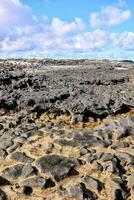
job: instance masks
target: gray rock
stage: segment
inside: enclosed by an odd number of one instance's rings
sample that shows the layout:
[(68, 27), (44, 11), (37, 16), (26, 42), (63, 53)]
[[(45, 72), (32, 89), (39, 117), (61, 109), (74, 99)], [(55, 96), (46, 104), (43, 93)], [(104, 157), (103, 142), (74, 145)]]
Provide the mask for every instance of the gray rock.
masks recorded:
[(130, 118), (130, 119), (133, 124), (134, 122), (134, 116), (133, 115), (128, 117)]
[(127, 142), (119, 141), (114, 141), (111, 146), (112, 149), (120, 148), (124, 148), (129, 147), (129, 144)]
[(76, 114), (72, 116), (71, 123), (73, 124), (81, 122), (83, 122), (84, 118), (84, 116), (80, 114)]
[(44, 156), (36, 160), (36, 164), (40, 169), (42, 173), (45, 173), (49, 175), (54, 176), (54, 178), (58, 181), (64, 178), (69, 172), (71, 168), (79, 164), (77, 160), (72, 158), (67, 158), (62, 156), (56, 155), (47, 155), (49, 156)]
[(114, 131), (114, 137), (117, 141), (118, 140), (127, 136), (126, 131), (125, 133), (124, 128), (119, 126), (116, 131), (115, 133)]
[(111, 142), (112, 135), (112, 131), (108, 129), (108, 128), (104, 126), (102, 129), (99, 129), (97, 130), (93, 133), (94, 135), (102, 140), (108, 141)]
[(84, 183), (80, 183), (83, 190), (83, 199), (89, 199), (94, 200), (98, 200), (98, 197), (96, 193), (91, 191), (92, 190), (87, 189)]
[(124, 127), (124, 131), (126, 136), (132, 136), (133, 138), (134, 134), (134, 126), (132, 125), (133, 126), (129, 125)]
[(22, 137), (17, 137), (15, 140), (16, 144), (17, 143), (23, 144), (26, 143), (27, 138), (20, 136)]
[(122, 180), (120, 180), (112, 179), (111, 182), (112, 196), (113, 200), (124, 200), (123, 195), (123, 191), (121, 185), (123, 183)]
[(103, 166), (104, 171), (106, 171), (112, 173), (117, 173), (115, 172), (119, 173), (119, 168), (118, 170), (117, 163), (114, 161), (110, 161), (106, 162)]
[(37, 170), (29, 164), (27, 165), (26, 165), (23, 167), (21, 175), (25, 177), (26, 178), (35, 174), (36, 174)]
[(131, 116), (130, 114), (129, 119), (132, 123), (133, 125), (134, 121), (134, 116), (132, 114)]
[(121, 161), (122, 164), (123, 162), (123, 165), (134, 165), (134, 156), (130, 154), (123, 152), (118, 152), (114, 155)]
[(109, 161), (113, 159), (114, 155), (110, 153), (104, 153), (102, 156), (101, 160), (105, 161)]
[(29, 157), (23, 152), (14, 152), (13, 154), (12, 152), (11, 159), (21, 162), (27, 163), (31, 163), (35, 160)]
[(102, 171), (103, 171), (103, 166), (99, 163), (96, 161), (95, 160), (92, 164), (92, 165), (94, 169), (95, 170), (97, 171), (95, 172)]
[(11, 167), (9, 167), (3, 170), (4, 175), (12, 179), (16, 179), (21, 176), (22, 170), (24, 166), (25, 165), (19, 164), (17, 165), (15, 165)]
[(34, 187), (44, 187), (46, 182), (46, 180), (44, 178), (40, 177), (34, 177), (36, 178), (31, 178), (27, 179), (22, 182), (22, 185)]
[(103, 183), (102, 183), (98, 180), (90, 176), (86, 175), (83, 179), (84, 182), (89, 189), (94, 190), (94, 189), (99, 191), (102, 190), (103, 186)]
[(20, 130), (15, 130), (14, 133), (15, 136), (20, 136), (21, 132)]
[(5, 140), (4, 138), (0, 138), (0, 149), (4, 149), (5, 150), (9, 147), (13, 145), (13, 142), (7, 139)]
[(21, 144), (19, 143), (15, 143), (15, 144), (8, 148), (7, 152), (10, 153), (11, 153), (21, 146)]
[(97, 157), (94, 155), (90, 155), (92, 154), (88, 155), (87, 153), (86, 157), (87, 155), (86, 160), (86, 161), (91, 163), (91, 164), (96, 161), (97, 161)]
[(90, 152), (92, 155), (96, 154), (97, 150), (96, 152), (96, 149), (91, 149)]
[(61, 195), (65, 196), (64, 195), (67, 197), (68, 200), (69, 196), (75, 197), (72, 199), (78, 199), (82, 197), (82, 200), (84, 199), (97, 200), (98, 200), (98, 197), (96, 193), (91, 191), (92, 190), (87, 189), (84, 183), (80, 182), (82, 183), (77, 183), (67, 184), (63, 186), (59, 189), (61, 189), (61, 193), (60, 191)]
[(97, 138), (90, 133), (76, 133), (73, 138), (73, 140), (77, 145), (81, 146), (85, 146), (96, 147), (96, 146), (103, 147), (107, 146), (105, 142), (106, 141), (97, 140)]
[(80, 150), (80, 154), (81, 156), (87, 154), (88, 152), (88, 150), (84, 148), (81, 148)]
[(7, 156), (7, 152), (5, 150), (1, 149), (0, 150), (0, 156), (1, 158), (5, 158)]
[(25, 130), (22, 134), (21, 132), (21, 137), (28, 138), (35, 134), (37, 130), (37, 127), (33, 127), (35, 128), (30, 128), (30, 130)]
[(81, 185), (82, 184), (77, 183), (79, 184), (73, 184), (65, 185), (60, 188), (60, 195), (61, 195), (67, 198), (73, 198), (79, 200), (83, 200), (83, 189)]
[[(0, 141), (3, 141), (1, 142), (5, 141), (6, 143), (6, 145), (8, 145), (8, 141), (14, 143), (12, 142), (15, 137), (13, 133), (13, 131), (8, 131), (8, 129), (4, 129), (3, 133), (0, 139)], [(9, 142), (9, 146), (12, 146), (10, 144)], [(13, 145), (13, 144), (12, 143), (12, 145)]]
[(70, 146), (74, 147), (79, 145), (79, 143), (73, 140), (60, 139), (56, 139), (54, 142), (62, 146)]
[(96, 156), (97, 160), (101, 159), (101, 157), (105, 154), (101, 152), (97, 152), (96, 154), (95, 152), (95, 158)]
[(47, 129), (51, 129), (53, 127), (53, 123), (52, 122), (48, 122), (46, 126)]
[(17, 121), (11, 121), (8, 126), (9, 126), (9, 130), (11, 128), (15, 128), (17, 125)]
[(125, 118), (121, 118), (119, 121), (121, 126), (124, 126), (122, 127), (129, 125), (130, 119), (129, 117), (123, 117)]

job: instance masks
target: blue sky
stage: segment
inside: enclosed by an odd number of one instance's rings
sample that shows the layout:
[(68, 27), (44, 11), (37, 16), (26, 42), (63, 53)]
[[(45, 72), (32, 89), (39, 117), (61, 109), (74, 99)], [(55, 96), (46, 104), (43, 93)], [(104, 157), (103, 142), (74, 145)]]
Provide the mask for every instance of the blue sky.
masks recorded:
[[(76, 16), (77, 17), (82, 18), (87, 25), (89, 25), (89, 14), (95, 11), (99, 12), (101, 7), (104, 6), (114, 5), (116, 6), (122, 1), (112, 0), (22, 0), (22, 2), (28, 5), (32, 10), (33, 14), (39, 17), (40, 17), (43, 15), (49, 16), (47, 17), (49, 18), (47, 19), (52, 20), (53, 17), (57, 17), (65, 21), (72, 22)], [(125, 4), (125, 8), (127, 8), (134, 12), (133, 0), (127, 0), (127, 3), (124, 3), (125, 1), (121, 4)], [(132, 25), (132, 21), (131, 19), (131, 23), (128, 22), (124, 25), (128, 25), (127, 26), (131, 32), (132, 27), (134, 29)], [(129, 26), (128, 26), (129, 24), (131, 25)]]
[(134, 60), (134, 28), (133, 24), (134, 20), (134, 11), (133, 0), (66, 0), (68, 1), (60, 0), (0, 0), (0, 18), (4, 20), (0, 20), (0, 57), (30, 57), (28, 58), (36, 57), (67, 58), (95, 58), (102, 59), (106, 58), (111, 59), (130, 59)]
[[(50, 21), (54, 18), (52, 17), (57, 17), (64, 21), (68, 21), (69, 22), (73, 21), (75, 17), (78, 17), (82, 19), (87, 25), (90, 31), (91, 29), (89, 22), (89, 17), (90, 13), (95, 12), (99, 12), (101, 7), (105, 6), (114, 5), (116, 6), (120, 4), (121, 5), (122, 5), (126, 8), (131, 10), (132, 13), (134, 13), (134, 11), (133, 0), (127, 0), (127, 4), (126, 1), (108, 0), (61, 0), (36, 0), (38, 1), (30, 0), (22, 0), (22, 2), (28, 5), (32, 10), (33, 14), (39, 18), (41, 18), (43, 14), (47, 16), (49, 21)], [(132, 16), (131, 20), (127, 21), (125, 24), (121, 24), (120, 26), (113, 27), (113, 30), (119, 32), (125, 30), (131, 31), (133, 30), (134, 32), (133, 19), (134, 21), (134, 16)]]

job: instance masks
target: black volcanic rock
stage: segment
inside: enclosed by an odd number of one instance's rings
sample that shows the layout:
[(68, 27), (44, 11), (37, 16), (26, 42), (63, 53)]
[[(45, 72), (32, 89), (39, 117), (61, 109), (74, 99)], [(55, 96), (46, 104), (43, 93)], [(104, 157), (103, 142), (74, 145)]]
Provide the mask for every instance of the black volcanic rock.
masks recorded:
[[(94, 62), (86, 61), (88, 64), (85, 65), (85, 60), (79, 62), (73, 61), (74, 65), (72, 68), (66, 64), (71, 62), (62, 61), (66, 66), (62, 65), (57, 68), (55, 60), (54, 62), (55, 68), (47, 63), (52, 61), (45, 62), (37, 61), (38, 63), (38, 67), (35, 73), (33, 66), (29, 64), (28, 66), (22, 61), (21, 65), (25, 66), (25, 72), (17, 65), (15, 63), (13, 64), (14, 70), (10, 72), (7, 79), (7, 72), (3, 70), (3, 77), (1, 81), (1, 85), (3, 94), (5, 94), (5, 98), (0, 97), (0, 106), (8, 111), (16, 109), (20, 109), (25, 107), (29, 110), (33, 109), (35, 111), (40, 115), (42, 112), (50, 110), (54, 112), (61, 111), (64, 113), (69, 112), (72, 117), (72, 121), (86, 121), (89, 117), (98, 118), (103, 118), (112, 113), (118, 112), (118, 113), (127, 111), (132, 107), (134, 107), (133, 92), (134, 82), (132, 81), (134, 74), (133, 68), (134, 68), (132, 63), (127, 63), (127, 70), (123, 70), (124, 63), (120, 63), (121, 67), (117, 67), (116, 62), (111, 63), (113, 66), (112, 70), (110, 64), (110, 63), (101, 62), (97, 65), (94, 60)], [(16, 76), (12, 75), (16, 68), (21, 71)], [(3, 64), (2, 69), (6, 68), (6, 63)], [(47, 65), (48, 66), (44, 66), (44, 62)], [(7, 83), (10, 83), (7, 88)], [(15, 88), (12, 91), (11, 88)]]

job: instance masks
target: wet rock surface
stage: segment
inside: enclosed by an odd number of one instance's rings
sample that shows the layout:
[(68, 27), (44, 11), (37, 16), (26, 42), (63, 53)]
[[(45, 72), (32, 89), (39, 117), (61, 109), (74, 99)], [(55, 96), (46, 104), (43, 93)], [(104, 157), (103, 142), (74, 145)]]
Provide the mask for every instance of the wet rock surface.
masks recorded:
[(127, 200), (134, 199), (134, 91), (134, 64), (130, 62), (84, 60), (74, 61), (69, 60), (65, 61), (47, 60), (0, 60), (0, 199), (6, 199), (17, 200), (26, 199), (41, 200), (45, 199), (54, 200), (81, 200), (85, 199), (98, 200)]

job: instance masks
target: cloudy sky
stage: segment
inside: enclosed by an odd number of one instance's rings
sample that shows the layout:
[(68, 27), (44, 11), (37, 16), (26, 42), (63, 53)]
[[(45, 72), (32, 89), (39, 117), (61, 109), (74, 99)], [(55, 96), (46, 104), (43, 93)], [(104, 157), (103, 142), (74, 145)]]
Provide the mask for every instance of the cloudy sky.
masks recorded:
[(113, 59), (129, 59), (134, 60), (134, 0), (0, 0), (0, 57), (41, 57), (64, 58), (97, 58), (102, 59), (106, 58)]

